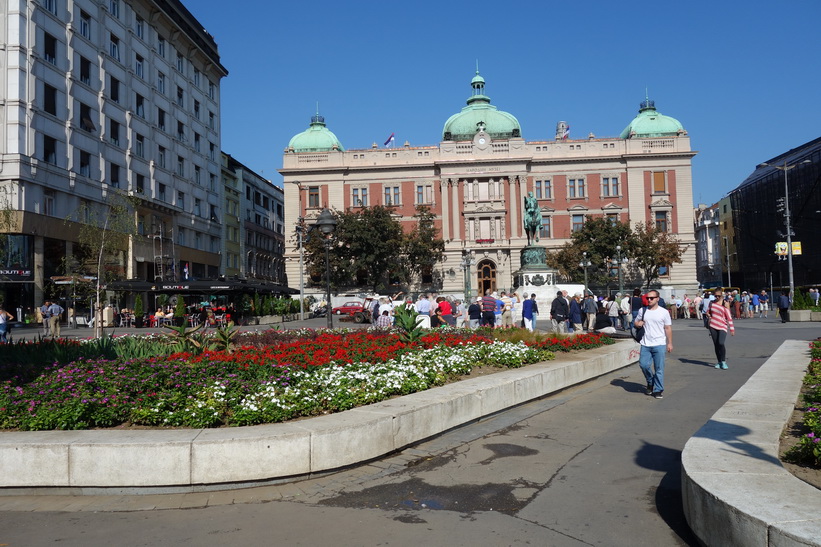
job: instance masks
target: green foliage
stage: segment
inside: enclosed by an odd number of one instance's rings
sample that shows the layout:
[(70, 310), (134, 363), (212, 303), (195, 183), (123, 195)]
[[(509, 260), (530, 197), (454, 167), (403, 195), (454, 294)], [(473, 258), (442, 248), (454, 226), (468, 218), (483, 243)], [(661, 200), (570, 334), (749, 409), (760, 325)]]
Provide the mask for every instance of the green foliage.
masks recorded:
[(200, 334), (195, 334), (204, 326), (204, 322), (195, 327), (189, 328), (187, 319), (184, 319), (180, 327), (167, 325), (163, 326), (171, 331), (167, 344), (172, 348), (174, 352), (188, 352), (194, 354), (198, 354), (202, 352), (204, 348), (204, 337)]
[(174, 313), (174, 317), (179, 319), (185, 317), (186, 307), (185, 301), (182, 295), (178, 294), (176, 297), (176, 304)]
[(681, 258), (685, 250), (675, 236), (668, 232), (658, 230), (652, 221), (648, 221), (644, 224), (637, 226), (634, 232), (634, 238), (629, 242), (628, 249), (629, 256), (631, 256), (635, 265), (642, 272), (645, 286), (649, 288), (658, 279), (660, 267), (670, 267), (675, 263), (682, 263)]
[(417, 321), (419, 314), (413, 306), (400, 305), (394, 309), (394, 325), (400, 329), (400, 338), (403, 342), (410, 343), (416, 342), (426, 334), (426, 329), (422, 328)]
[(443, 259), (445, 243), (439, 236), (439, 230), (435, 225), (436, 216), (427, 206), (418, 205), (414, 216), (417, 220), (417, 224), (404, 238), (399, 270), (395, 272), (402, 282), (412, 284), (420, 279), (422, 273), (430, 273), (433, 267)]
[(801, 289), (796, 289), (791, 307), (791, 309), (796, 310), (810, 310), (813, 306), (813, 302), (809, 295), (809, 292), (805, 292), (800, 290)]
[(235, 326), (234, 322), (229, 322), (227, 326), (217, 328), (213, 337), (209, 342), (209, 349), (231, 353), (234, 349), (234, 340), (239, 332), (239, 328)]
[(142, 295), (138, 293), (135, 299), (134, 309), (134, 313), (135, 317), (139, 318), (144, 315), (144, 308)]

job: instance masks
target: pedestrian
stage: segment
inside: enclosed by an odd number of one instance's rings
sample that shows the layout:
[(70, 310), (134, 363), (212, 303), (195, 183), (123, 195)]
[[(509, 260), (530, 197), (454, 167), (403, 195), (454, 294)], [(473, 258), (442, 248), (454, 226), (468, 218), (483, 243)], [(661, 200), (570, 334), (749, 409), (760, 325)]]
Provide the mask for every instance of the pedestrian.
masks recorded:
[(581, 303), (582, 296), (581, 293), (575, 293), (570, 301), (569, 312), (569, 322), (572, 327), (573, 332), (581, 332), (582, 330), (583, 315)]
[(784, 323), (789, 322), (789, 316), (790, 300), (788, 291), (784, 290), (778, 300), (778, 311), (781, 318), (781, 322)]
[(48, 311), (49, 315), (49, 325), (52, 338), (58, 338), (61, 336), (61, 330), (60, 317), (64, 310), (60, 305), (53, 301), (49, 307)]
[(524, 323), (524, 326), (528, 331), (533, 332), (533, 310), (535, 303), (535, 295), (534, 293), (530, 299), (525, 299), (523, 303), (522, 310), (522, 315)]
[(622, 326), (622, 330), (629, 330), (632, 320), (630, 297), (628, 295), (624, 295), (624, 297), (620, 299), (620, 315)]
[(13, 316), (5, 310), (3, 306), (0, 306), (0, 343), (7, 343), (7, 336), (10, 325), (9, 322), (14, 320), (14, 316)]
[(469, 327), (472, 329), (477, 329), (480, 325), (481, 320), (482, 316), (482, 307), (481, 309), (482, 297), (480, 296), (473, 301), (468, 308), (467, 312), (469, 321)]
[(702, 320), (702, 312), (701, 307), (703, 299), (702, 294), (698, 294), (693, 300), (693, 306), (697, 319)]
[(673, 352), (672, 331), (672, 321), (668, 310), (659, 306), (659, 291), (651, 290), (647, 293), (648, 306), (640, 311), (634, 323), (636, 327), (644, 327), (644, 334), (640, 342), (641, 347), (639, 363), (647, 383), (647, 393), (657, 399), (662, 399), (664, 390), (664, 374), (665, 352)]
[(42, 322), (43, 328), (43, 336), (47, 338), (50, 334), (49, 309), (51, 302), (46, 299), (43, 304), (40, 308), (40, 318)]
[(611, 323), (611, 325), (614, 329), (618, 328), (620, 307), (616, 301), (615, 296), (609, 296), (606, 300), (605, 307), (606, 311)]
[(586, 317), (586, 321), (585, 328), (590, 331), (594, 331), (596, 312), (598, 307), (593, 294), (588, 292), (583, 303), (583, 311)]
[(732, 336), (735, 336), (734, 326), (730, 312), (723, 304), (723, 293), (720, 289), (715, 292), (715, 299), (712, 303), (709, 310), (709, 329), (714, 345), (715, 353), (717, 360), (716, 368), (725, 370), (729, 367), (726, 362), (726, 349), (725, 345), (728, 329)]
[[(709, 309), (710, 305), (715, 299), (715, 295), (711, 293), (705, 293), (702, 303), (701, 313), (704, 326), (709, 330)], [(726, 302), (723, 302), (723, 305), (726, 305)]]
[(551, 308), (551, 316), (553, 331), (559, 333), (566, 333), (566, 323), (569, 313), (569, 306), (562, 293), (562, 291), (558, 291), (556, 298), (552, 301)]
[(514, 302), (510, 295), (503, 291), (502, 290), (500, 299), (502, 302), (501, 327), (507, 327), (511, 328), (514, 326), (512, 317), (513, 303)]
[(690, 319), (691, 315), (691, 309), (692, 301), (689, 297), (688, 294), (684, 294), (683, 301), (683, 313), (685, 319)]
[(642, 296), (640, 288), (635, 288), (633, 292), (633, 296), (631, 297), (630, 302), (631, 315), (632, 319), (630, 324), (631, 329), (635, 321), (638, 313), (641, 308), (646, 305)]
[(537, 322), (538, 317), (539, 313), (538, 307), (536, 299), (536, 294), (532, 292), (531, 297), (532, 303), (532, 330), (536, 330)]
[(421, 315), (430, 315), (431, 306), (430, 302), (426, 293), (420, 295), (418, 300), (415, 305), (417, 313)]
[(768, 318), (769, 302), (770, 298), (766, 291), (767, 290), (762, 290), (759, 296), (759, 318), (761, 318), (763, 313), (763, 318)]
[(813, 307), (818, 307), (819, 299), (821, 295), (820, 293), (819, 295), (819, 289), (815, 288), (811, 288), (810, 290), (810, 294), (809, 295), (813, 303)]
[(495, 325), (495, 319), (496, 299), (492, 294), (491, 289), (486, 289), (485, 295), (482, 299), (482, 326), (491, 327), (492, 329)]
[(455, 314), (456, 320), (456, 328), (462, 328), (465, 326), (466, 316), (466, 308), (461, 300), (455, 300), (454, 303), (456, 306)]
[(493, 296), (496, 301), (496, 306), (494, 310), (495, 318), (495, 326), (501, 326), (502, 324), (501, 320), (502, 316), (502, 311), (504, 304), (501, 299), (497, 292), (493, 292), (492, 296)]
[(376, 322), (376, 326), (382, 328), (387, 328), (392, 326), (392, 318), (388, 310), (383, 310), (381, 315), (378, 318)]

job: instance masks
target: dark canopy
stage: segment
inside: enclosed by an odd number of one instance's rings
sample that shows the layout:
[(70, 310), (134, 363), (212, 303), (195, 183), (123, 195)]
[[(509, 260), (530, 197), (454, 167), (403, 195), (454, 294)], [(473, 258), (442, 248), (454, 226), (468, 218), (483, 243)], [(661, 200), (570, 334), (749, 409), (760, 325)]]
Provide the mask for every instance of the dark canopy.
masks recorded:
[(258, 280), (249, 280), (229, 279), (226, 280), (161, 281), (150, 282), (138, 280), (117, 281), (109, 283), (105, 286), (105, 290), (140, 292), (152, 292), (160, 294), (196, 294), (219, 295), (254, 294), (273, 294), (282, 296), (295, 294), (299, 291), (280, 284)]

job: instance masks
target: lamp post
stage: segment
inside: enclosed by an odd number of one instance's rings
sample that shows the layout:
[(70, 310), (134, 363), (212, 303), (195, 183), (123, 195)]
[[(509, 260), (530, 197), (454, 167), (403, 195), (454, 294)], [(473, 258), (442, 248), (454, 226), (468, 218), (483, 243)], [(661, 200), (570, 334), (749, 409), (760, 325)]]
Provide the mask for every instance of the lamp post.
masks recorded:
[(299, 211), (296, 228), (297, 232), (300, 255), (300, 259), (299, 266), (300, 270), (299, 275), (300, 305), (300, 320), (304, 322), (304, 249), (303, 244), (304, 226), (304, 222), (302, 202), (302, 187), (300, 181), (290, 181), (298, 187), (299, 205)]
[(592, 262), (587, 258), (587, 252), (583, 252), (583, 256), (582, 260), (578, 265), (584, 269), (584, 277), (585, 295), (589, 294), (588, 283), (588, 267), (592, 266)]
[(329, 329), (333, 329), (333, 318), (331, 302), (330, 262), (329, 253), (332, 242), (332, 235), (336, 228), (337, 224), (337, 220), (333, 214), (329, 209), (325, 208), (320, 213), (314, 225), (324, 235), (326, 270), (327, 309), (327, 320)]
[(728, 287), (732, 287), (731, 278), (730, 260), (730, 256), (728, 242), (728, 236), (723, 236), (725, 246), (725, 250), (727, 269), (728, 278), (727, 283), (728, 281)]
[(624, 295), (623, 282), (623, 278), (622, 265), (627, 264), (629, 259), (626, 256), (622, 258), (621, 251), (622, 249), (620, 245), (616, 245), (616, 249), (618, 268), (619, 291), (621, 295)]
[(472, 257), (471, 250), (466, 248), (463, 255), (461, 265), (464, 271), (464, 290), (465, 294), (464, 299), (467, 304), (472, 300), (472, 292), (470, 276), (471, 267), (475, 264), (475, 262)]
[(789, 298), (791, 302), (794, 297), (794, 281), (793, 258), (792, 239), (791, 216), (789, 204), (788, 171), (801, 164), (811, 163), (810, 159), (806, 159), (789, 165), (786, 160), (783, 165), (775, 165), (764, 162), (760, 165), (765, 166), (771, 166), (784, 172), (784, 191), (785, 197), (784, 201), (785, 209), (785, 217), (787, 248), (788, 274), (789, 280)]

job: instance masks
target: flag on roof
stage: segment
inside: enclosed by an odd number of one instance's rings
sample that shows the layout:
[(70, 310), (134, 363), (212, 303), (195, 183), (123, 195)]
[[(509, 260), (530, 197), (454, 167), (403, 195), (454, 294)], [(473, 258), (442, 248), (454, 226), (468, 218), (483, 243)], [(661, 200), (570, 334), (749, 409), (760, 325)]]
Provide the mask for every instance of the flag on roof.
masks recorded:
[(384, 144), (387, 148), (387, 146), (391, 146), (395, 141), (394, 133), (392, 132), (391, 134), (385, 142)]
[(562, 140), (567, 140), (569, 137), (570, 130), (570, 126), (566, 125), (563, 130), (561, 137)]

